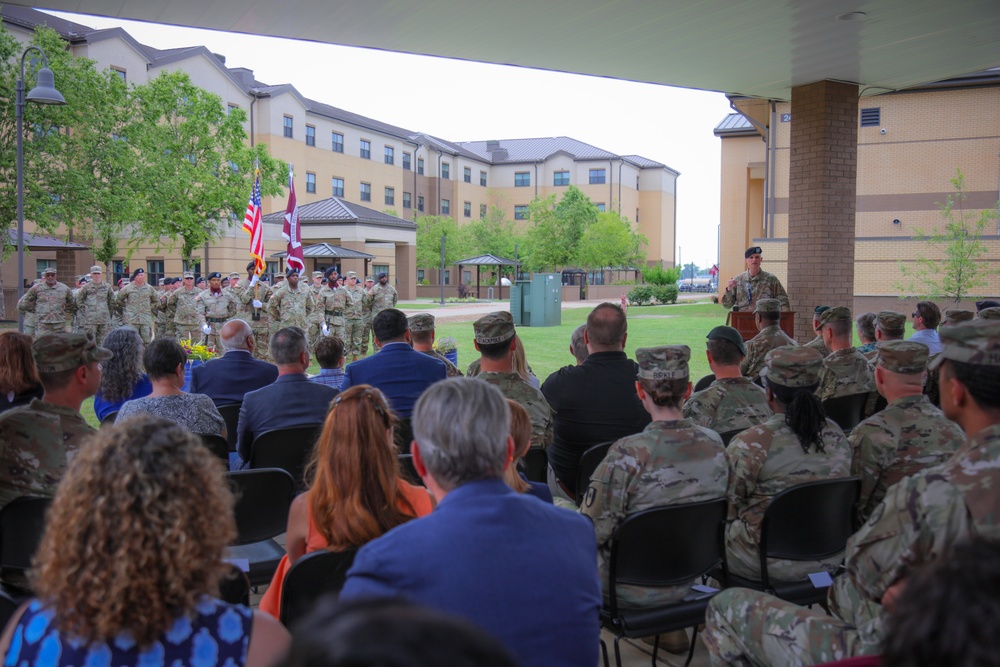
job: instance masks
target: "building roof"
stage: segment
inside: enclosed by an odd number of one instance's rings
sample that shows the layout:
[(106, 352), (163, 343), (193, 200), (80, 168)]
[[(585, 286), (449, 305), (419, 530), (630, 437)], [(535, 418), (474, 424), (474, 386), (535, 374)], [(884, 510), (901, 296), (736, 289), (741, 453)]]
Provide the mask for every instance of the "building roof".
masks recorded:
[(520, 264), (515, 260), (501, 257), (491, 254), (485, 254), (453, 262), (452, 264), (462, 265), (483, 266), (514, 266)]
[(0, 14), (4, 22), (16, 25), (30, 31), (38, 25), (44, 25), (54, 30), (69, 42), (81, 42), (87, 34), (94, 32), (93, 28), (38, 11), (32, 8), (4, 3), (0, 8)]
[[(363, 223), (395, 228), (416, 230), (416, 224), (410, 221), (346, 201), (337, 196), (298, 206), (298, 213), (300, 223)], [(263, 221), (267, 223), (282, 223), (284, 219), (284, 211), (277, 211), (263, 216)]]
[(758, 135), (758, 131), (743, 114), (737, 113), (728, 114), (713, 131), (716, 136), (751, 135)]
[[(303, 246), (303, 257), (324, 258), (353, 259), (366, 259), (371, 260), (377, 257), (374, 255), (326, 243), (322, 243), (309, 246)], [(287, 252), (279, 252), (270, 256), (273, 258), (283, 258), (287, 256)]]
[[(89, 248), (89, 246), (73, 242), (66, 241), (53, 237), (44, 235), (32, 234), (25, 232), (23, 235), (24, 248), (31, 250), (84, 250)], [(8, 242), (12, 248), (17, 246), (17, 232), (13, 229), (7, 229)]]
[(565, 136), (559, 137), (520, 139), (511, 139), (495, 141), (481, 141), (459, 142), (458, 145), (468, 150), (483, 160), (495, 164), (534, 162), (540, 162), (557, 153), (562, 152), (577, 160), (606, 159), (617, 159), (618, 155), (583, 142)]

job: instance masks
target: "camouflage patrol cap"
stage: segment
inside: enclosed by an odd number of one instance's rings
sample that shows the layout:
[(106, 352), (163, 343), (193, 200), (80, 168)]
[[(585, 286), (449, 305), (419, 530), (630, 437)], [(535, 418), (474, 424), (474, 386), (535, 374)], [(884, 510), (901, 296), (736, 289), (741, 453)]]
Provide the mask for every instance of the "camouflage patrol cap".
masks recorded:
[(781, 303), (778, 299), (764, 298), (765, 299), (760, 299), (756, 302), (755, 313), (780, 313), (781, 309)]
[(1000, 307), (990, 307), (979, 311), (976, 316), (976, 319), (996, 320), (1000, 319)]
[(312, 278), (323, 278), (324, 276), (322, 271), (313, 271), (311, 275)]
[(1000, 367), (1000, 322), (995, 319), (985, 319), (981, 318), (942, 329), (939, 333), (943, 349), (927, 367), (932, 370), (940, 366), (945, 359), (972, 364)]
[(56, 275), (57, 273), (56, 268), (52, 267), (47, 267), (42, 271), (42, 275), (50, 275), (48, 274)]
[(165, 286), (169, 284), (170, 284), (171, 279), (169, 278), (160, 278), (159, 281), (159, 286)]
[(504, 342), (513, 338), (515, 334), (515, 329), (511, 313), (506, 311), (496, 311), (483, 316), (474, 323), (475, 341), (480, 344), (495, 344)]
[(409, 328), (411, 332), (420, 332), (433, 331), (435, 328), (435, 320), (434, 316), (428, 313), (418, 313), (407, 318)]
[(103, 271), (102, 267), (98, 265), (95, 265), (90, 268), (90, 273), (92, 274), (97, 273), (102, 275)]
[(238, 279), (240, 278), (240, 274), (236, 272), (230, 272), (228, 276), (229, 279)]
[(731, 343), (738, 348), (741, 354), (745, 356), (746, 352), (743, 338), (735, 328), (723, 325), (719, 325), (712, 329), (707, 335), (707, 339), (712, 340), (725, 340)]
[(640, 348), (636, 350), (636, 360), (639, 367), (638, 378), (650, 380), (657, 382), (689, 378), (689, 369), (688, 364), (691, 354), (690, 348), (685, 345), (669, 345), (650, 348)]
[(975, 316), (974, 312), (969, 310), (956, 308), (949, 308), (944, 311), (941, 324), (948, 326), (972, 320)]
[(194, 279), (194, 273), (190, 271), (184, 271), (182, 275), (184, 279)]
[(820, 326), (839, 321), (846, 321), (850, 322), (852, 319), (852, 314), (850, 308), (842, 306), (835, 306), (827, 309), (820, 314), (819, 319)]
[(903, 374), (917, 374), (926, 371), (929, 354), (929, 347), (922, 343), (911, 341), (894, 340), (880, 342), (876, 345), (878, 352), (878, 365), (888, 371)]
[(92, 334), (73, 333), (69, 334), (62, 333), (47, 335), (35, 340), (32, 346), (33, 356), (39, 373), (55, 373), (73, 369), (94, 361), (104, 361), (113, 357), (113, 353), (108, 349), (98, 346)]
[(905, 314), (895, 311), (880, 311), (877, 315), (875, 323), (884, 330), (899, 332), (905, 330), (905, 324), (907, 318)]
[(347, 278), (357, 278), (357, 273), (354, 271), (348, 271), (346, 275)]
[(780, 385), (793, 388), (813, 386), (819, 384), (819, 375), (823, 367), (823, 357), (819, 352), (812, 348), (804, 346), (783, 346), (770, 350), (767, 354), (765, 360), (766, 367), (761, 370), (761, 377), (765, 377), (770, 381)]
[(364, 280), (366, 282), (374, 282), (374, 278), (371, 276), (366, 276)]

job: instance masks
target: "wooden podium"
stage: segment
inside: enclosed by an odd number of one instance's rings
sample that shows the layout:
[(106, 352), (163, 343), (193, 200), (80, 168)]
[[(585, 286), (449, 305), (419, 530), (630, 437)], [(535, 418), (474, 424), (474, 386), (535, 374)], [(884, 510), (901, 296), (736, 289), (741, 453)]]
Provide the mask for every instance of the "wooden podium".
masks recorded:
[[(730, 311), (727, 316), (727, 325), (738, 330), (744, 341), (749, 340), (757, 335), (758, 331), (755, 323), (754, 312), (750, 311)], [(780, 321), (779, 326), (788, 336), (794, 338), (794, 312), (782, 311), (780, 315)]]

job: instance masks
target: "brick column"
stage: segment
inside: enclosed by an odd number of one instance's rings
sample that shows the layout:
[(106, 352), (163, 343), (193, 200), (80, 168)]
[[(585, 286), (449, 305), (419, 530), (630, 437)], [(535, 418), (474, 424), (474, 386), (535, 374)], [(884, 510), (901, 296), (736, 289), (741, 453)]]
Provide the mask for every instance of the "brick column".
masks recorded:
[(786, 285), (792, 309), (796, 314), (795, 331), (798, 342), (805, 342), (815, 337), (810, 324), (815, 305), (852, 306), (854, 289), (855, 227), (858, 117), (858, 86), (830, 81), (821, 81), (792, 88), (792, 112), (789, 190), (788, 280)]
[(395, 247), (395, 286), (400, 300), (412, 300), (416, 298), (416, 245), (398, 244)]

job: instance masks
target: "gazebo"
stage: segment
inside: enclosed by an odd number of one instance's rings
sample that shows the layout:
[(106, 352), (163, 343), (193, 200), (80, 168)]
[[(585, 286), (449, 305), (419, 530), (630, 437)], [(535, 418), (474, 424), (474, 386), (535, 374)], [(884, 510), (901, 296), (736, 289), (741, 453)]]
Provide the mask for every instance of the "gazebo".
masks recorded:
[[(462, 266), (465, 265), (476, 266), (477, 270), (476, 280), (477, 286), (477, 299), (480, 299), (480, 275), (482, 266), (490, 266), (494, 267), (511, 266), (517, 267), (519, 263), (515, 260), (501, 257), (491, 254), (484, 254), (455, 262), (459, 267), (459, 276), (461, 276)], [(502, 298), (502, 277), (501, 272), (497, 271), (498, 300)]]
[[(364, 262), (364, 276), (368, 275), (369, 262), (377, 257), (374, 255), (338, 246), (326, 242), (308, 246), (303, 246), (303, 258), (324, 259), (362, 259)], [(287, 252), (279, 252), (270, 256), (273, 258), (277, 258), (283, 261), (287, 256)]]

